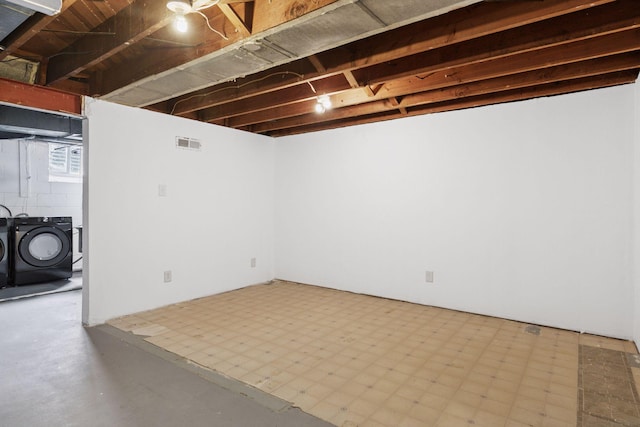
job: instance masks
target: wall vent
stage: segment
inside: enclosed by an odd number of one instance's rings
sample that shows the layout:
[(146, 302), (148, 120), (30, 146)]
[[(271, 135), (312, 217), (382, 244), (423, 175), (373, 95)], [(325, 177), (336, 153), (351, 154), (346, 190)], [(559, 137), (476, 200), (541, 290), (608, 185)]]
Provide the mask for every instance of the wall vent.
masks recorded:
[(200, 150), (201, 148), (201, 143), (199, 140), (191, 138), (177, 136), (176, 139), (176, 147), (178, 148), (196, 150)]

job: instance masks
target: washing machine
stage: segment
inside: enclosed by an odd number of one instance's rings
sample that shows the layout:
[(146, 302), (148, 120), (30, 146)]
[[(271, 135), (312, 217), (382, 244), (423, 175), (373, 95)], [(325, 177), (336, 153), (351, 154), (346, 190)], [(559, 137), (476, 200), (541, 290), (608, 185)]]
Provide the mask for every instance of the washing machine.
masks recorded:
[(70, 278), (72, 274), (72, 259), (73, 253), (72, 234), (72, 217), (15, 217), (11, 228), (12, 242), (13, 267), (10, 282), (15, 286)]
[(0, 218), (0, 289), (9, 285), (10, 268), (11, 264), (9, 260), (11, 252), (9, 245), (10, 239), (10, 229), (11, 223), (10, 219), (4, 218)]

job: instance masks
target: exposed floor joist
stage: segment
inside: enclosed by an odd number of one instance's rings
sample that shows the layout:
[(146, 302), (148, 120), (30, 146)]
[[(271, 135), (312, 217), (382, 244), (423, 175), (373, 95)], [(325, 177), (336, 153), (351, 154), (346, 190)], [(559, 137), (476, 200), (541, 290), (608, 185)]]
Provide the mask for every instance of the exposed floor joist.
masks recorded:
[[(222, 83), (209, 83), (206, 63), (192, 62), (218, 51), (232, 52), (246, 37), (249, 43), (240, 53), (243, 61), (264, 61), (256, 56), (260, 49), (271, 46), (266, 38), (284, 28), (291, 30), (292, 37), (306, 37), (289, 24), (340, 10), (363, 10), (376, 5), (368, 0), (320, 0), (313, 2), (254, 0), (223, 0), (205, 11), (209, 22), (197, 14), (188, 14), (191, 33), (182, 37), (175, 33), (164, 0), (103, 0), (101, 5), (67, 0), (59, 17), (31, 19), (2, 42), (6, 48), (0, 55), (18, 54), (40, 60), (40, 72), (51, 86), (97, 96), (119, 90), (147, 90), (130, 85), (142, 79), (154, 79), (186, 64), (200, 64), (204, 72), (198, 79), (200, 89), (179, 95), (145, 107), (156, 111), (263, 134), (277, 136), (409, 116), (585, 90), (632, 82), (640, 69), (640, 10), (636, 0), (553, 0), (504, 2), (467, 0), (467, 6), (456, 9), (305, 56)], [(322, 115), (314, 112), (319, 96), (328, 96), (333, 107)], [(294, 53), (273, 51), (271, 55), (290, 55)], [(412, 7), (407, 2), (389, 8)], [(165, 79), (155, 87), (173, 84)]]

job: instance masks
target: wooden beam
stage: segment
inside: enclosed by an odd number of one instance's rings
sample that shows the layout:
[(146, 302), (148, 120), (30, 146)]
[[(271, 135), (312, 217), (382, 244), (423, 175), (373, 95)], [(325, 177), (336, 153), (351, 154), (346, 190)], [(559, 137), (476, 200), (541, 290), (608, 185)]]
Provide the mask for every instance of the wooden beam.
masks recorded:
[[(609, 75), (592, 77), (564, 83), (557, 83), (503, 93), (469, 98), (464, 98), (441, 104), (428, 106), (424, 108), (409, 110), (408, 115), (413, 116), (478, 107), (495, 104), (522, 100), (545, 96), (550, 96), (624, 84), (633, 83), (637, 76), (637, 71), (627, 71)], [(324, 130), (394, 119), (404, 117), (401, 113), (385, 111), (381, 113), (347, 119), (342, 119), (309, 125), (269, 131), (264, 131), (254, 128), (255, 132), (277, 137)]]
[(166, 4), (161, 1), (148, 2), (143, 0), (137, 0), (92, 30), (91, 33), (114, 33), (114, 36), (105, 35), (95, 36), (91, 34), (85, 36), (74, 43), (66, 49), (50, 58), (48, 67), (47, 80), (48, 84), (61, 80), (104, 61), (116, 54), (124, 50), (172, 22), (173, 17), (171, 12), (166, 8)]
[(311, 55), (307, 58), (309, 61), (313, 66), (317, 72), (321, 73), (325, 73), (326, 69), (316, 55)]
[(218, 3), (218, 7), (235, 28), (239, 32), (243, 38), (250, 36), (251, 32), (249, 28), (230, 6), (227, 4), (222, 3)]
[[(126, 61), (113, 65), (106, 69), (103, 78), (98, 82), (93, 75), (90, 80), (93, 94), (101, 95), (106, 94), (142, 79), (182, 65), (203, 56), (216, 51), (236, 42), (242, 38), (239, 33), (234, 32), (230, 22), (220, 13), (209, 19), (211, 27), (219, 28), (222, 33), (228, 35), (229, 40), (226, 40), (207, 28), (203, 18), (193, 14), (192, 23), (200, 26), (192, 32), (200, 38), (200, 43), (194, 43), (193, 48), (185, 48), (181, 47), (161, 49), (154, 51), (146, 50), (143, 55), (136, 56), (134, 68), (130, 62)], [(228, 24), (228, 28), (224, 28)]]
[[(502, 58), (479, 70), (477, 65), (470, 65), (440, 72), (423, 79), (414, 78), (388, 82), (383, 90), (378, 93), (373, 100), (357, 89), (343, 91), (332, 96), (334, 106), (333, 115), (338, 111), (349, 114), (348, 107), (376, 100), (403, 98), (397, 105), (404, 107), (416, 105), (412, 100), (416, 97), (426, 99), (417, 103), (432, 102), (456, 97), (461, 94), (473, 92), (475, 94), (533, 85), (542, 82), (552, 82), (609, 73), (617, 71), (640, 68), (640, 52), (636, 51), (613, 56), (583, 61), (547, 65), (544, 61), (535, 70), (513, 68), (510, 58)], [(241, 114), (230, 119), (231, 126), (235, 127), (264, 122), (270, 122), (313, 112), (313, 105), (288, 102), (286, 106), (278, 106), (258, 112)], [(451, 79), (447, 73), (460, 76), (460, 79)], [(394, 104), (389, 104), (388, 109), (397, 108)], [(526, 53), (532, 58), (536, 53)], [(554, 50), (559, 51), (557, 46)], [(359, 109), (357, 114), (361, 114)]]
[[(9, 34), (2, 42), (4, 49), (0, 51), (0, 60), (4, 59), (9, 55), (16, 53), (20, 56), (18, 50), (35, 36), (60, 16), (60, 14), (51, 16), (38, 13), (31, 17), (17, 29)], [(62, 4), (61, 13), (63, 13), (73, 5), (78, 0), (64, 0)]]
[(316, 100), (304, 100), (294, 104), (273, 106), (273, 108), (234, 116), (228, 118), (228, 126), (237, 129), (253, 125), (258, 125), (262, 123), (281, 120), (302, 115), (314, 113), (315, 110)]
[(401, 105), (400, 100), (396, 97), (389, 97), (388, 100), (392, 107), (397, 108), (403, 115), (407, 115), (407, 111), (404, 105)]
[(614, 56), (616, 57), (601, 58), (541, 69), (468, 83), (424, 92), (408, 94), (403, 99), (401, 104), (407, 108), (415, 106), (461, 98), (499, 92), (551, 83), (566, 82), (576, 79), (593, 78), (603, 75), (609, 75), (619, 72), (623, 72), (640, 68), (640, 52), (633, 52)]
[(427, 113), (450, 111), (454, 109), (469, 108), (499, 103), (518, 101), (528, 99), (566, 94), (575, 92), (633, 83), (638, 75), (638, 70), (629, 70), (588, 77), (567, 81), (560, 81), (543, 85), (539, 85), (508, 91), (464, 98), (416, 108), (410, 110), (410, 115), (419, 115)]
[[(281, 66), (276, 67), (236, 81), (221, 84), (185, 95), (163, 103), (165, 112), (181, 116), (189, 112), (209, 108), (226, 103), (249, 98), (296, 86), (302, 83), (313, 82), (324, 77), (313, 69), (309, 61), (305, 59)], [(307, 75), (315, 75), (316, 79), (307, 79)]]
[(311, 1), (291, 0), (280, 0), (276, 1), (270, 0), (255, 0), (254, 5), (254, 10), (255, 22), (253, 28), (254, 33), (259, 33), (279, 25), (297, 18), (333, 3), (338, 0), (315, 0)]
[[(385, 62), (400, 58), (501, 32), (583, 10), (614, 2), (610, 0), (595, 1), (583, 0), (546, 0), (528, 2), (516, 1), (497, 4), (483, 2), (423, 21), (344, 46), (319, 55), (329, 72), (341, 72), (347, 69), (351, 70)], [(635, 0), (621, 0), (633, 3)]]
[(347, 80), (353, 89), (354, 88), (362, 88), (369, 97), (371, 97), (375, 96), (375, 94), (371, 88), (371, 87), (367, 85), (361, 86), (360, 85), (356, 78), (350, 70), (348, 70), (343, 72), (344, 75)]
[[(92, 93), (99, 94), (105, 94), (126, 86), (134, 82), (184, 64), (234, 43), (242, 38), (242, 34), (228, 31), (221, 31), (227, 34), (230, 40), (226, 41), (213, 36), (213, 32), (204, 32), (206, 40), (195, 49), (169, 53), (162, 51), (155, 53), (146, 52), (144, 56), (136, 60), (136, 67), (132, 69), (129, 63), (122, 63), (110, 67), (102, 82), (92, 81)], [(311, 2), (302, 2), (298, 0), (275, 1), (267, 0), (255, 0), (253, 14), (254, 18), (251, 32), (255, 34), (289, 21), (310, 12), (335, 2), (337, 0), (315, 0)], [(218, 24), (211, 21), (211, 25), (217, 28), (217, 24), (224, 28), (227, 19), (222, 19)], [(315, 78), (320, 77), (320, 73), (316, 73)], [(220, 14), (221, 19), (225, 16)]]
[[(325, 113), (321, 116), (309, 114), (305, 110), (298, 109), (298, 114), (289, 116), (286, 120), (272, 116), (263, 117), (264, 123), (254, 126), (255, 130), (260, 133), (280, 128), (310, 124), (331, 119), (343, 119), (363, 115), (368, 115), (396, 109), (407, 115), (408, 108), (450, 101), (458, 99), (490, 94), (553, 83), (566, 82), (579, 79), (592, 78), (596, 79), (602, 75), (611, 75), (617, 72), (624, 72), (640, 68), (640, 52), (627, 53), (612, 59), (599, 59), (543, 69), (443, 88), (420, 91), (415, 87), (413, 92), (399, 101), (396, 97), (392, 96), (386, 100), (382, 98), (377, 101), (366, 103), (361, 99), (352, 99), (347, 102), (343, 99), (339, 101), (345, 107), (335, 109)], [(249, 124), (246, 117), (244, 124)]]
[(367, 81), (371, 83), (378, 83), (405, 77), (429, 73), (464, 64), (480, 63), (505, 57), (543, 49), (548, 50), (553, 47), (571, 44), (581, 41), (589, 44), (589, 39), (600, 38), (607, 35), (611, 36), (609, 40), (614, 41), (617, 33), (626, 33), (619, 38), (629, 37), (629, 30), (640, 28), (640, 8), (629, 2), (623, 2), (600, 7), (598, 13), (578, 13), (570, 16), (562, 17), (510, 31), (493, 35), (462, 43), (416, 54), (399, 60), (382, 63), (354, 72), (359, 81)]
[[(277, 95), (269, 94), (265, 94), (254, 97), (209, 108), (201, 112), (204, 121), (211, 122), (249, 112), (255, 112), (263, 110), (268, 110), (274, 108), (274, 99), (277, 99), (277, 105), (286, 105), (292, 103), (297, 103), (306, 100), (316, 100), (317, 94), (313, 92), (308, 84), (304, 83), (297, 86), (284, 89), (278, 92)], [(350, 88), (340, 76), (333, 76), (326, 79), (314, 82), (314, 87), (318, 93), (333, 93), (348, 89)]]
[[(612, 0), (546, 0), (542, 2), (511, 2), (499, 5), (487, 3), (481, 3), (421, 22), (400, 28), (317, 55), (309, 60), (321, 64), (322, 70), (338, 74), (377, 64), (479, 37), (507, 30), (515, 27), (521, 22), (531, 23), (612, 2)], [(258, 85), (248, 85), (241, 90), (235, 91), (218, 92), (216, 96), (198, 96), (208, 91), (204, 90), (183, 97), (190, 98), (188, 102), (181, 102), (175, 114), (211, 107), (232, 100), (236, 97), (244, 98), (281, 89), (287, 85), (296, 85), (300, 83), (300, 77), (292, 77), (285, 81), (273, 81)], [(299, 60), (287, 65), (311, 82), (321, 76), (324, 72), (308, 67), (309, 61)], [(255, 80), (260, 80), (269, 75), (270, 70), (254, 75)], [(276, 69), (286, 73), (287, 66), (282, 66)], [(256, 9), (261, 2), (256, 0)]]
[(68, 93), (40, 86), (31, 85), (20, 82), (0, 78), (0, 102), (2, 102), (46, 110), (69, 113), (80, 115), (82, 112), (82, 97), (78, 95)]
[[(587, 70), (581, 71), (586, 75), (592, 75), (599, 72), (599, 64), (603, 64), (607, 67), (616, 67), (621, 66), (625, 69), (640, 67), (640, 58), (634, 48), (628, 53), (617, 55), (595, 57), (591, 62), (582, 60), (583, 53), (590, 53), (590, 47), (583, 44), (575, 48), (580, 54), (572, 55), (560, 47), (554, 47), (546, 51), (525, 53), (518, 57), (503, 58), (479, 64), (472, 64), (433, 72), (423, 77), (406, 78), (389, 81), (385, 84), (384, 89), (377, 95), (377, 99), (387, 98), (393, 96), (403, 96), (425, 91), (446, 88), (462, 84), (497, 78), (521, 73), (538, 71), (542, 74), (556, 73), (563, 68), (552, 68), (574, 63), (576, 67), (594, 67), (591, 71)], [(362, 97), (354, 92), (346, 92), (336, 96), (336, 104), (346, 106), (362, 102)]]

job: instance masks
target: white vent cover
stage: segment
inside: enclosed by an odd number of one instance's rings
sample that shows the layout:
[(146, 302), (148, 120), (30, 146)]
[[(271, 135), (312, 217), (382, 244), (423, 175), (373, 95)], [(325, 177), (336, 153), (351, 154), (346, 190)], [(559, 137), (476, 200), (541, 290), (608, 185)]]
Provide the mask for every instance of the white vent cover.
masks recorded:
[(201, 148), (201, 143), (199, 140), (191, 138), (177, 136), (176, 139), (176, 147), (178, 148), (194, 150), (198, 150), (198, 152)]

